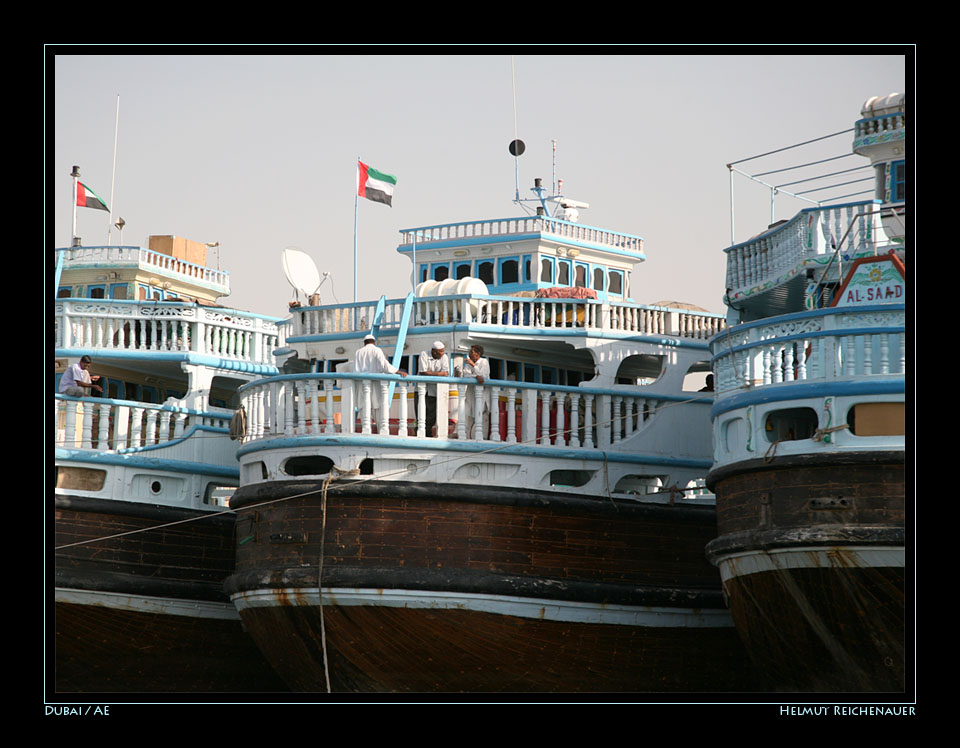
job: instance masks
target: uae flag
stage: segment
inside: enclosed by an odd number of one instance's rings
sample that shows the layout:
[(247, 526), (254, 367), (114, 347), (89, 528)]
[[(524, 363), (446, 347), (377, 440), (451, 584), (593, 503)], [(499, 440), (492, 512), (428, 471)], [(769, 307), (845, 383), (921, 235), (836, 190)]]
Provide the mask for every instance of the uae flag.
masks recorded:
[(77, 182), (77, 206), (107, 211), (109, 210), (104, 201), (98, 196), (88, 187), (82, 183)]
[(358, 172), (357, 179), (359, 196), (377, 202), (384, 203), (392, 207), (392, 198), (397, 179), (396, 177), (379, 171), (363, 163), (358, 161)]

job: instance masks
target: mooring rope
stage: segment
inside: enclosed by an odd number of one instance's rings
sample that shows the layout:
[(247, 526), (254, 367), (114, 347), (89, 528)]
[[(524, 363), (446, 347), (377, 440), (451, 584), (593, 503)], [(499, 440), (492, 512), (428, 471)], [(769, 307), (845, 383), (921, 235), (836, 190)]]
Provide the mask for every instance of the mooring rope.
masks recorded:
[(320, 546), (318, 566), (318, 578), (317, 585), (319, 602), (321, 631), (321, 640), (324, 670), (327, 693), (331, 693), (325, 630), (322, 584), (322, 577), (324, 557), (327, 508), (327, 494), (329, 485), (332, 481), (341, 476), (359, 475), (359, 468), (351, 470), (345, 470), (337, 466), (333, 466), (323, 481), (321, 493), (322, 523), (321, 527)]

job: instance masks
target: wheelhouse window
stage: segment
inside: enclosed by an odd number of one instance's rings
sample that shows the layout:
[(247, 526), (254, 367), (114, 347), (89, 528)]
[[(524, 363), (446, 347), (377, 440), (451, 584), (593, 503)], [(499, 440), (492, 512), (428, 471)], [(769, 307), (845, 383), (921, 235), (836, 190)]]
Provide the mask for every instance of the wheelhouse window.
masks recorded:
[(578, 287), (587, 287), (587, 267), (582, 265), (577, 264), (575, 268), (575, 285)]
[(571, 267), (569, 261), (558, 261), (557, 266), (557, 284), (566, 286), (570, 285)]
[(593, 269), (593, 289), (599, 291), (604, 291), (604, 272), (603, 268), (598, 268)]
[(609, 286), (608, 291), (610, 294), (623, 295), (624, 279), (624, 274), (620, 271), (610, 271), (609, 276)]
[(501, 284), (515, 283), (519, 283), (519, 262), (515, 259), (504, 259), (500, 261), (500, 280)]
[(553, 269), (553, 261), (549, 258), (542, 258), (541, 263), (540, 282), (553, 283), (554, 278)]
[(490, 261), (479, 262), (478, 269), (478, 277), (485, 283), (492, 286), (495, 282), (494, 277), (494, 263)]

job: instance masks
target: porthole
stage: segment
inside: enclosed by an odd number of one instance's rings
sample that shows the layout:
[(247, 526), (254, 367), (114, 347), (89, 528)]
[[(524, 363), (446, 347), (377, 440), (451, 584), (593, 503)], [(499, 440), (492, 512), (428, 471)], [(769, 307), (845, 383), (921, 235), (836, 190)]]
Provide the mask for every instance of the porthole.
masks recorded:
[(776, 442), (799, 440), (812, 438), (818, 426), (818, 417), (815, 410), (808, 408), (792, 408), (769, 412), (765, 420), (765, 433), (767, 438), (771, 443)]
[(292, 476), (315, 475), (324, 475), (330, 472), (334, 464), (330, 458), (322, 455), (308, 455), (306, 456), (298, 456), (289, 458), (284, 464), (283, 469), (285, 473)]

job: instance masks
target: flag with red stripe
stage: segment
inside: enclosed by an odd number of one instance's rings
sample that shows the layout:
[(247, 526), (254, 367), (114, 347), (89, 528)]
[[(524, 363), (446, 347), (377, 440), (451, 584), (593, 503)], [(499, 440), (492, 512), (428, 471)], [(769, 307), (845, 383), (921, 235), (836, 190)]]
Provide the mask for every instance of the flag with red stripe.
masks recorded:
[(81, 182), (77, 182), (77, 206), (107, 211), (109, 212), (109, 209), (103, 200), (92, 190)]

